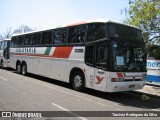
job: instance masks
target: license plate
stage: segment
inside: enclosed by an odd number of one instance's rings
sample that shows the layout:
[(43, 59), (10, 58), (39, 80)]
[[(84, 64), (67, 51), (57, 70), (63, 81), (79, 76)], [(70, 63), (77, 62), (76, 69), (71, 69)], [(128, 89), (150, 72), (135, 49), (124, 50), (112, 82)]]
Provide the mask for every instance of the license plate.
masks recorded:
[(134, 88), (136, 86), (134, 85), (129, 85), (129, 88)]

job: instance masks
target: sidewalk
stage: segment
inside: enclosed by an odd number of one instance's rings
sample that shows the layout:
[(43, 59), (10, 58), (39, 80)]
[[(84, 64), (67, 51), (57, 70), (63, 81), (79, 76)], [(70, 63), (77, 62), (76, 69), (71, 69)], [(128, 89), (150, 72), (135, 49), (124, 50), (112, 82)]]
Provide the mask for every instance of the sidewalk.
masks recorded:
[(134, 90), (137, 92), (139, 92), (143, 94), (143, 93), (150, 96), (160, 97), (160, 84), (158, 83), (153, 83), (147, 82), (143, 89), (139, 90)]

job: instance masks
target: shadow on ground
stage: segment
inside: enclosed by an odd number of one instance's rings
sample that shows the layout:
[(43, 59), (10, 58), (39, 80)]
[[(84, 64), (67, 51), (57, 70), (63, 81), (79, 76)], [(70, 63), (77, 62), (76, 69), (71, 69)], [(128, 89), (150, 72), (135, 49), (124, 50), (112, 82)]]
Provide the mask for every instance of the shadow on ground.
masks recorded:
[[(150, 97), (150, 99), (148, 100), (142, 100), (142, 96), (143, 94), (138, 93), (130, 91), (131, 92), (122, 92), (110, 93), (106, 93), (90, 89), (87, 89), (87, 88), (82, 92), (86, 94), (87, 94), (104, 99), (106, 100), (113, 101), (120, 104), (124, 106), (128, 106), (140, 108), (145, 108), (147, 110), (160, 108), (160, 99), (156, 97)], [(38, 80), (49, 83), (59, 86), (64, 87), (70, 89), (72, 89), (71, 85), (67, 83), (52, 79), (37, 75), (32, 74), (28, 73), (30, 74), (27, 74), (27, 76), (35, 79)], [(8, 70), (17, 74), (13, 69), (8, 69)]]

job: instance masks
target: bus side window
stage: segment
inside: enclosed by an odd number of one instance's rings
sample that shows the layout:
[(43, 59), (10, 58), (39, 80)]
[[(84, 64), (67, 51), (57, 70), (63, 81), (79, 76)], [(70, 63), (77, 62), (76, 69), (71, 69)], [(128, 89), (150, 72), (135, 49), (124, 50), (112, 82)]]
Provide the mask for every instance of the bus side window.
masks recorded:
[(1, 41), (1, 49), (3, 49), (3, 41)]
[(17, 46), (17, 41), (16, 37), (12, 37), (11, 44), (12, 47)]
[(6, 46), (6, 41), (4, 41), (4, 49), (5, 49), (7, 45)]
[(71, 27), (73, 28), (69, 28), (69, 34), (68, 43), (77, 43), (77, 28), (75, 27)]
[(37, 33), (34, 33), (32, 36), (32, 45), (40, 45), (41, 41), (41, 32)]
[(85, 62), (90, 65), (93, 65), (94, 63), (94, 46), (93, 45), (91, 46), (86, 46), (85, 57)]
[(66, 44), (67, 36), (67, 29), (66, 28), (62, 28), (60, 29), (54, 30), (54, 41), (53, 39), (54, 44)]
[(85, 27), (83, 26), (75, 26), (77, 27), (73, 27), (69, 28), (69, 36), (68, 43), (84, 43), (85, 33)]
[(44, 33), (43, 31), (42, 40), (42, 44), (45, 45), (51, 45), (52, 43), (52, 31), (45, 31)]
[(18, 36), (17, 39), (17, 43), (18, 41), (17, 45), (19, 46), (23, 46), (24, 44), (24, 36), (22, 35), (23, 36)]
[(79, 42), (80, 43), (84, 43), (85, 41), (85, 35), (86, 27), (84, 26), (79, 26), (77, 32), (77, 38)]
[(32, 45), (32, 39), (31, 41), (32, 35), (33, 34), (28, 34), (30, 35), (25, 35), (25, 39), (24, 44), (26, 46)]
[(101, 39), (106, 38), (106, 33), (105, 24), (99, 23), (95, 23), (97, 24), (89, 24), (88, 26), (87, 41), (88, 42), (90, 42)]

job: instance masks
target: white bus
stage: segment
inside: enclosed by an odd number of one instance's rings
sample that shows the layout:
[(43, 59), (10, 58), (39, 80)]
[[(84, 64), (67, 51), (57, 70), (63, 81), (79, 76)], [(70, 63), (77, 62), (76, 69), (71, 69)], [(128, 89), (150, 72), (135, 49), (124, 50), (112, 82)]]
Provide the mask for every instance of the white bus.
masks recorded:
[(69, 83), (71, 83), (74, 89), (80, 91), (84, 89), (85, 87), (101, 91), (108, 92), (129, 91), (131, 90), (142, 89), (145, 84), (146, 74), (146, 60), (145, 47), (141, 32), (138, 28), (120, 23), (107, 20), (91, 20), (93, 21), (80, 22), (82, 23), (67, 25), (62, 27), (32, 32), (21, 34), (13, 35), (11, 39), (10, 57), (11, 63), (11, 67), (17, 70), (17, 72), (21, 74), (26, 75), (27, 72), (55, 79)]
[(9, 55), (10, 41), (12, 39), (9, 38), (7, 39), (0, 40), (0, 66), (2, 69), (5, 68), (9, 67)]

